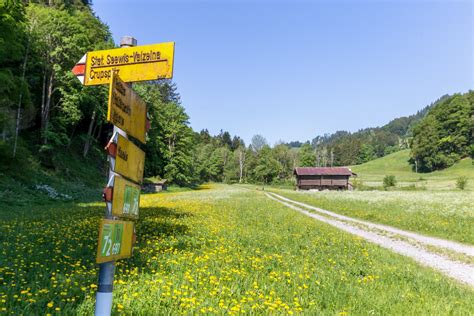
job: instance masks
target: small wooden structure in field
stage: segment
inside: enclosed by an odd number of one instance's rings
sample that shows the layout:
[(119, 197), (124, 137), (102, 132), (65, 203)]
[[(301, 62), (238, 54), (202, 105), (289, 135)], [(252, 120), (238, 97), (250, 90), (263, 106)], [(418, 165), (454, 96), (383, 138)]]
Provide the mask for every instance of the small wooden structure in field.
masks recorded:
[(166, 179), (162, 179), (162, 180), (152, 182), (144, 183), (143, 182), (142, 188), (143, 192), (148, 193), (154, 193), (167, 190), (167, 181)]
[(349, 168), (345, 167), (298, 167), (294, 169), (294, 174), (296, 177), (296, 186), (298, 190), (311, 190), (309, 189), (322, 190), (328, 189), (337, 190), (347, 190), (352, 188), (349, 182), (349, 176), (357, 176)]

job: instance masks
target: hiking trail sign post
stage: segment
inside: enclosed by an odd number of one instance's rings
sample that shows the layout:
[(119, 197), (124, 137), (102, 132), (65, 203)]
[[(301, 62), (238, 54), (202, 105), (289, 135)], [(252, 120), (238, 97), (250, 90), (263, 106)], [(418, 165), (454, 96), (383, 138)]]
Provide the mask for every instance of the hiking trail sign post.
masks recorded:
[(148, 123), (146, 117), (146, 104), (131, 87), (128, 83), (132, 82), (173, 78), (174, 42), (140, 46), (136, 46), (136, 39), (126, 36), (121, 39), (121, 48), (89, 52), (85, 54), (72, 70), (82, 84), (87, 86), (109, 84), (109, 94), (107, 120), (114, 125), (114, 133), (106, 148), (110, 168), (108, 180), (103, 196), (107, 206), (105, 216), (100, 223), (98, 246), (96, 260), (99, 265), (99, 279), (96, 297), (96, 304), (95, 315), (110, 315), (112, 307), (112, 295), (114, 279), (115, 260), (131, 257), (135, 240), (135, 227), (134, 222), (120, 219), (138, 219), (139, 213), (140, 187), (143, 177), (145, 153), (126, 136), (128, 134), (144, 145)]

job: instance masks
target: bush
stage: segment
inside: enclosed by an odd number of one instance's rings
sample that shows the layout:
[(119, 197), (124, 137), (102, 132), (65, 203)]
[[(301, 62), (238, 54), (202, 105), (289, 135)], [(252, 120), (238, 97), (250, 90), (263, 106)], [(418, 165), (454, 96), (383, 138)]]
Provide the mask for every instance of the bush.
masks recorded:
[(395, 176), (393, 175), (386, 175), (383, 180), (383, 187), (386, 189), (390, 187), (395, 187), (397, 182)]
[(456, 183), (456, 187), (461, 190), (464, 190), (467, 184), (468, 180), (469, 179), (465, 176), (460, 176), (462, 177), (457, 178)]
[(364, 185), (362, 181), (356, 178), (354, 178), (351, 183), (351, 184), (353, 188), (353, 189), (357, 190), (361, 189)]

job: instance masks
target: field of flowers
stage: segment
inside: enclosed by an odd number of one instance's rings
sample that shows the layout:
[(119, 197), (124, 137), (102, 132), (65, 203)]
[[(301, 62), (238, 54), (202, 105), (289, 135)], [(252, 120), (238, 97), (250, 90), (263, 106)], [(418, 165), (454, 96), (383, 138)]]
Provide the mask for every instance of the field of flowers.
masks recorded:
[[(468, 314), (474, 310), (474, 291), (414, 262), (315, 221), (266, 198), (261, 192), (248, 190), (237, 186), (212, 185), (195, 191), (142, 195), (141, 214), (137, 227), (137, 246), (132, 259), (119, 261), (116, 268), (113, 314), (269, 314), (366, 314)], [(102, 203), (71, 204), (0, 210), (0, 314), (92, 314), (95, 297), (97, 268), (94, 262), (98, 223), (103, 211)]]
[(412, 231), (462, 242), (474, 245), (474, 193), (470, 191), (336, 191), (311, 192), (288, 190), (274, 190), (279, 194), (306, 203), (345, 215), (385, 224)]

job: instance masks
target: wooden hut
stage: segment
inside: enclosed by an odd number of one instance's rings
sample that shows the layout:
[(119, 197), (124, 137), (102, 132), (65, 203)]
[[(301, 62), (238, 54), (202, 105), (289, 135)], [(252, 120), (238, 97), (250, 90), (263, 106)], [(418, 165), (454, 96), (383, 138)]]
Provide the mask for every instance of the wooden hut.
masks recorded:
[(320, 190), (330, 189), (335, 190), (346, 190), (351, 188), (349, 181), (349, 177), (357, 175), (348, 168), (346, 167), (298, 167), (294, 169), (294, 174), (296, 177), (296, 186), (298, 190), (309, 190), (311, 189)]
[(143, 183), (142, 188), (143, 192), (148, 193), (154, 193), (167, 190), (167, 180), (165, 179), (163, 179), (158, 181), (152, 182)]

